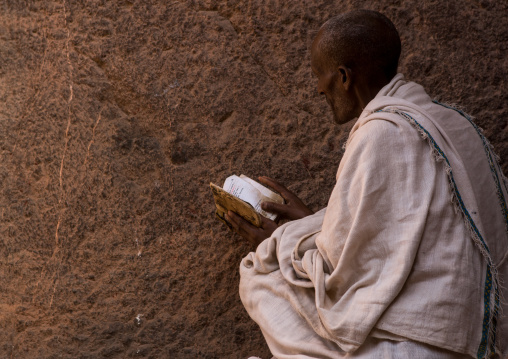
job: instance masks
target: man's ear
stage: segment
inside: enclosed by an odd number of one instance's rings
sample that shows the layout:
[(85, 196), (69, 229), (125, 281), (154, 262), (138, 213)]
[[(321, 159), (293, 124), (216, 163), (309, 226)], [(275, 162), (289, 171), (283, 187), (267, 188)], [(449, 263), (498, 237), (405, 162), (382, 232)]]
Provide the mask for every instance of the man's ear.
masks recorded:
[(338, 69), (339, 76), (339, 80), (342, 85), (347, 92), (351, 87), (353, 82), (353, 75), (351, 69), (345, 66), (341, 65)]

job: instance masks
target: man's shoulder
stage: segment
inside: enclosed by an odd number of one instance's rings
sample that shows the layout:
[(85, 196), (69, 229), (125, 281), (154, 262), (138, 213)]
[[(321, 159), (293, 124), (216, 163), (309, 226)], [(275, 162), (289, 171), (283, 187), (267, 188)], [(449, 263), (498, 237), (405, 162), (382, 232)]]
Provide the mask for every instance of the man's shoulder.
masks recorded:
[(394, 114), (391, 115), (389, 119), (381, 117), (378, 118), (374, 117), (362, 123), (354, 132), (350, 134), (350, 138), (348, 141), (347, 147), (355, 147), (359, 146), (363, 148), (392, 147), (403, 144), (407, 145), (413, 142), (419, 142), (421, 137), (416, 129), (406, 120), (401, 116)]

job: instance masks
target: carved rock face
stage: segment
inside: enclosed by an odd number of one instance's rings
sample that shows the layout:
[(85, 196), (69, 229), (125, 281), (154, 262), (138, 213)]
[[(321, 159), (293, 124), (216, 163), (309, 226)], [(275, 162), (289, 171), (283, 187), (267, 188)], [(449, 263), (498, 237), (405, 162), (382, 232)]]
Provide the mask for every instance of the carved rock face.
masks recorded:
[[(214, 216), (215, 209), (208, 183), (219, 183), (235, 172), (249, 176), (268, 175), (286, 185), (315, 210), (327, 205), (349, 125), (335, 126), (328, 106), (318, 95), (310, 67), (310, 44), (321, 24), (333, 15), (351, 8), (352, 2), (275, 1), (157, 1), (153, 0), (64, 2), (3, 1), (0, 7), (0, 352), (10, 358), (83, 357), (235, 358), (252, 356), (271, 357), (258, 328), (245, 313), (238, 296), (238, 268), (241, 258), (253, 249), (231, 234)], [(506, 92), (502, 85), (508, 62), (500, 44), (506, 44), (506, 12), (503, 1), (481, 2), (470, 0), (431, 1), (409, 0), (395, 6), (392, 0), (365, 1), (354, 5), (380, 10), (393, 20), (400, 33), (403, 45), (400, 69), (410, 79), (422, 84), (434, 98), (463, 105), (483, 129), (504, 161), (508, 155), (506, 143)]]

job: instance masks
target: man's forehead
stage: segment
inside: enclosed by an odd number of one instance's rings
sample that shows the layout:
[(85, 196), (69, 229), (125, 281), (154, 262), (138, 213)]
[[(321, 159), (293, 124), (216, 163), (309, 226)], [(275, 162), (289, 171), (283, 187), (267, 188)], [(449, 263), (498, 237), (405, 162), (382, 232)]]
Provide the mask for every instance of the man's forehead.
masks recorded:
[(320, 57), (322, 56), (321, 46), (322, 33), (321, 30), (320, 30), (315, 37), (312, 43), (311, 48), (311, 60), (314, 58)]
[(312, 44), (311, 46), (311, 50), (316, 47), (319, 42), (321, 41), (323, 34), (323, 28), (321, 27), (315, 34), (313, 38)]
[(314, 72), (318, 72), (320, 67), (321, 67), (321, 61), (319, 53), (318, 55), (319, 49), (312, 45), (311, 50), (310, 63), (312, 71)]
[(328, 62), (328, 56), (324, 50), (323, 52), (322, 43), (322, 33), (318, 31), (318, 35), (315, 38), (312, 45), (311, 50), (311, 66), (313, 70), (321, 70), (325, 67)]

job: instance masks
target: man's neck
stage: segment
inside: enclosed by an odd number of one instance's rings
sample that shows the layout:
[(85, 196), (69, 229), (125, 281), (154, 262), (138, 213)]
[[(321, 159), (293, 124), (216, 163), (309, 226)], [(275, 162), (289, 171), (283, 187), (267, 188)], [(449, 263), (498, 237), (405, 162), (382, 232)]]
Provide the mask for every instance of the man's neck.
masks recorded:
[(372, 79), (364, 79), (357, 82), (354, 88), (356, 98), (357, 98), (358, 109), (357, 110), (359, 116), (363, 110), (374, 97), (378, 94), (381, 89), (390, 82), (383, 76), (382, 78)]

